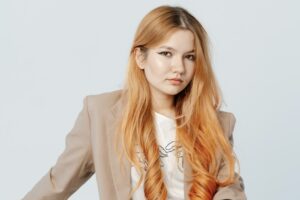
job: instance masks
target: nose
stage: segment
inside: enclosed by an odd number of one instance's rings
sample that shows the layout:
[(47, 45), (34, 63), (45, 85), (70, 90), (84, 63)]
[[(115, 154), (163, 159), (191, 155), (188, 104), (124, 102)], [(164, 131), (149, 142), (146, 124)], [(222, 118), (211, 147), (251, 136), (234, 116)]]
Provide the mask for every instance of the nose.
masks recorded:
[(174, 73), (178, 73), (180, 74), (184, 73), (185, 69), (183, 59), (182, 60), (181, 56), (174, 56), (174, 59), (172, 63), (172, 70)]

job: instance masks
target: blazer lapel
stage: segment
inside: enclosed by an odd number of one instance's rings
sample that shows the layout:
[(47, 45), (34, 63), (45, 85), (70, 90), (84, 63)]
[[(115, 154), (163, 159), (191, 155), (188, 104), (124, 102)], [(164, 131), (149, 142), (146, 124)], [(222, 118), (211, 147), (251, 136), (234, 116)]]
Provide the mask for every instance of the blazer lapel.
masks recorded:
[[(110, 152), (109, 160), (111, 168), (112, 173), (112, 177), (116, 188), (117, 195), (119, 200), (123, 200), (129, 195), (131, 188), (131, 164), (124, 154), (123, 159), (124, 169), (121, 169), (120, 163), (118, 159), (118, 156), (114, 149), (114, 136), (116, 124), (113, 124), (116, 122), (119, 115), (126, 100), (123, 96), (117, 100), (117, 101), (113, 107), (112, 107), (111, 111), (108, 115), (108, 119), (107, 124), (108, 128), (107, 135), (109, 152)], [(192, 171), (191, 167), (188, 162), (184, 153), (183, 152), (184, 184), (184, 199), (188, 200), (188, 192), (191, 186), (189, 182), (191, 177)], [(122, 147), (121, 142), (119, 142), (118, 146), (119, 150)]]
[[(120, 113), (122, 106), (122, 102), (123, 102), (121, 98), (118, 99), (118, 100), (112, 108), (107, 117), (107, 140), (109, 152), (109, 159), (115, 190), (117, 192), (117, 196), (119, 200), (123, 200), (129, 195), (131, 187), (131, 166), (129, 161), (124, 154), (122, 162), (124, 168), (120, 168), (122, 167), (117, 154), (114, 147), (115, 135), (116, 122)], [(121, 142), (118, 142), (118, 149), (121, 149), (122, 145)]]

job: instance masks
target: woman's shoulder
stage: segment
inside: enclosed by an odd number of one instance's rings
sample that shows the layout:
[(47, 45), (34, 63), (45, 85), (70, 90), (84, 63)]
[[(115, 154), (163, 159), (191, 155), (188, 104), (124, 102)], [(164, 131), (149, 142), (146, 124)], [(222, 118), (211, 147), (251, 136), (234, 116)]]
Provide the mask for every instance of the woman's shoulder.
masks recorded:
[(220, 110), (218, 111), (217, 112), (218, 116), (220, 120), (226, 120), (224, 121), (229, 120), (232, 122), (235, 122), (236, 121), (236, 117), (235, 117), (234, 113), (227, 111)]
[(122, 98), (123, 90), (121, 89), (117, 89), (119, 90), (114, 90), (101, 93), (87, 95), (85, 98), (86, 98), (90, 109), (96, 109), (101, 108), (102, 110), (104, 109), (108, 109), (112, 107)]
[(232, 135), (235, 125), (236, 119), (235, 115), (231, 112), (219, 110), (217, 113), (218, 113), (218, 117), (223, 130), (225, 134), (229, 139), (232, 143)]

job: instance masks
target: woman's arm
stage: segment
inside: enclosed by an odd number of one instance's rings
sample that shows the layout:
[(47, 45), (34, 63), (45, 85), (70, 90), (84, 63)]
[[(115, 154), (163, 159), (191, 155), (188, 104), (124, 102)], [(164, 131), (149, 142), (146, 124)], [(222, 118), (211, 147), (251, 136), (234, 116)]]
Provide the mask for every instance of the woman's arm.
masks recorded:
[[(232, 184), (225, 187), (220, 187), (218, 188), (216, 193), (214, 196), (213, 200), (247, 200), (244, 189), (244, 185), (242, 177), (237, 173), (235, 173), (236, 181), (236, 182)], [(233, 132), (236, 120), (235, 116), (231, 113), (229, 113), (230, 117), (229, 122), (229, 126), (228, 137), (231, 144), (233, 147)], [(219, 171), (218, 176), (219, 179), (222, 179), (226, 177), (228, 172), (228, 165), (223, 162)]]
[(88, 96), (83, 99), (83, 107), (79, 114), (73, 127), (66, 137), (65, 143), (66, 145), (65, 149), (62, 153), (57, 160), (55, 165), (50, 168), (49, 170), (36, 184), (26, 195), (22, 200), (61, 200), (66, 199), (70, 196), (84, 183), (92, 176), (94, 172), (94, 168), (92, 158), (90, 136), (90, 123), (88, 107)]

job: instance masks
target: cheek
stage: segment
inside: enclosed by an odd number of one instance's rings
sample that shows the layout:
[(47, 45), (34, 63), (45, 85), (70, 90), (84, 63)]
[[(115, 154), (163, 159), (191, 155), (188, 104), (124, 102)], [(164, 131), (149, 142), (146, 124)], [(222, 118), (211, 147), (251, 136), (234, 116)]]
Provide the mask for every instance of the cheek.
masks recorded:
[(169, 65), (166, 60), (155, 58), (157, 59), (153, 59), (151, 63), (149, 63), (148, 68), (148, 73), (153, 75), (157, 77), (160, 76), (158, 77), (164, 76), (168, 73), (169, 69)]
[(185, 59), (185, 64), (186, 68), (190, 71), (193, 71), (195, 68), (195, 61), (190, 61), (192, 60)]
[(195, 67), (194, 66), (190, 66), (190, 68), (187, 73), (188, 75), (188, 79), (190, 79), (190, 81), (193, 77), (195, 72)]

